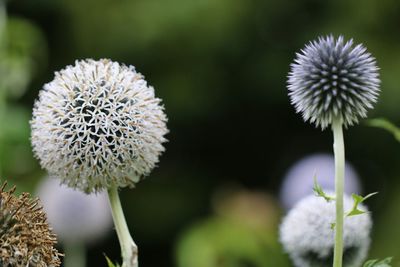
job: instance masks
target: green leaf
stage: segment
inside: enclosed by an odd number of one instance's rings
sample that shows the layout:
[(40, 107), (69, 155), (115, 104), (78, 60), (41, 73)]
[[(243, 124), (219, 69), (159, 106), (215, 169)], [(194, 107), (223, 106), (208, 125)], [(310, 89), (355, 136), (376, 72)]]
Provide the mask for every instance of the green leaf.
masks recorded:
[(379, 128), (384, 129), (393, 134), (396, 139), (396, 140), (400, 142), (400, 128), (394, 125), (394, 124), (387, 120), (383, 118), (376, 118), (378, 119), (374, 119), (368, 120), (367, 124), (370, 126)]
[(364, 263), (363, 267), (391, 267), (392, 265), (391, 266), (392, 257), (389, 257), (385, 259), (380, 261), (377, 259), (369, 260), (365, 263)]
[(353, 205), (352, 210), (347, 213), (346, 216), (347, 217), (354, 216), (366, 213), (365, 211), (358, 209), (358, 205), (365, 201), (366, 200), (374, 195), (375, 195), (379, 192), (373, 192), (375, 193), (371, 193), (364, 197), (361, 196), (356, 194), (352, 194), (352, 197), (354, 201)]
[(330, 227), (332, 231), (333, 230), (334, 230), (336, 226), (336, 223), (331, 223)]
[(317, 179), (315, 174), (314, 176), (314, 182), (313, 191), (315, 192), (316, 196), (324, 198), (328, 203), (336, 198), (329, 196), (324, 192), (322, 187), (318, 184)]
[(104, 255), (106, 259), (108, 266), (109, 267), (120, 267), (120, 265), (118, 264), (119, 263), (115, 264), (105, 255)]

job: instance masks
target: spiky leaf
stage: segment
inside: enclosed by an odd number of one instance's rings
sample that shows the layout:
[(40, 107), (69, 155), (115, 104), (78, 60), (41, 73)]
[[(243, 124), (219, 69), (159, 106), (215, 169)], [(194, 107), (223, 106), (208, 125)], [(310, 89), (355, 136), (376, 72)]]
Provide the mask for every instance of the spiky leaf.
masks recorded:
[(362, 266), (365, 267), (391, 267), (392, 265), (391, 266), (392, 257), (389, 257), (380, 261), (377, 259), (369, 260)]
[(119, 267), (121, 266), (117, 263), (115, 264), (105, 255), (104, 255), (106, 259), (108, 266), (109, 267)]
[(352, 209), (345, 215), (348, 217), (359, 215), (366, 213), (366, 211), (361, 210), (358, 208), (359, 204), (360, 204), (372, 196), (377, 194), (379, 192), (375, 192), (373, 193), (366, 195), (368, 196), (363, 197), (359, 195), (355, 194), (352, 194), (352, 197), (354, 201)]
[(316, 195), (316, 196), (324, 198), (327, 202), (329, 202), (335, 199), (335, 198), (328, 195), (324, 192), (322, 187), (318, 184), (317, 179), (315, 174), (314, 176), (314, 183), (313, 190)]

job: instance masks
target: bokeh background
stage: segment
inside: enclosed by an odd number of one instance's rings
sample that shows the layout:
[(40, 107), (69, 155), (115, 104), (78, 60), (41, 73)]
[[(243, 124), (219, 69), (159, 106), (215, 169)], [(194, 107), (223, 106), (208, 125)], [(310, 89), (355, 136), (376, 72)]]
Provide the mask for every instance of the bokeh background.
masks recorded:
[[(304, 44), (320, 35), (333, 33), (363, 43), (376, 58), (381, 71), (382, 91), (376, 108), (369, 113), (369, 118), (385, 117), (400, 126), (400, 2), (395, 0), (367, 0), (359, 1), (337, 0), (119, 0), (9, 0), (7, 4), (7, 20), (0, 54), (0, 162), (2, 179), (18, 185), (19, 191), (34, 192), (44, 174), (31, 152), (29, 122), (34, 101), (43, 84), (51, 80), (55, 71), (82, 58), (108, 58), (135, 66), (155, 88), (157, 96), (163, 99), (169, 119), (168, 142), (158, 168), (135, 188), (121, 190), (123, 205), (132, 234), (139, 246), (141, 266), (186, 267), (232, 267), (291, 266), (277, 241), (278, 223), (285, 212), (278, 200), (282, 180), (289, 166), (306, 155), (317, 152), (332, 153), (332, 136), (329, 130), (323, 132), (304, 122), (289, 103), (286, 86), (287, 73), (295, 54)], [(364, 121), (345, 132), (346, 156), (360, 176), (364, 193), (379, 191), (379, 195), (367, 201), (374, 221), (370, 258), (395, 256), (398, 262), (400, 258), (400, 144), (386, 131), (368, 127)], [(115, 234), (111, 230), (104, 238), (87, 247), (88, 266), (107, 266), (103, 254), (114, 260), (119, 260), (119, 245)]]

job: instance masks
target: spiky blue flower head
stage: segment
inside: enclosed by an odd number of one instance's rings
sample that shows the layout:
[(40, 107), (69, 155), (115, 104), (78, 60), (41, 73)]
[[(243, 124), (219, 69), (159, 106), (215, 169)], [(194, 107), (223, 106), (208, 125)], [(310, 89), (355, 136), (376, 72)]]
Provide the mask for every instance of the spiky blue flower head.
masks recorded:
[(302, 113), (304, 120), (313, 123), (318, 127), (324, 129), (330, 125), (334, 119), (340, 119), (345, 127), (350, 126), (358, 122), (359, 118), (365, 118), (367, 114), (367, 109), (371, 109), (376, 101), (380, 90), (379, 87), (380, 83), (378, 69), (375, 58), (371, 54), (367, 52), (365, 47), (361, 44), (354, 46), (352, 39), (346, 42), (342, 36), (336, 39), (331, 35), (324, 37), (320, 37), (316, 40), (309, 43), (301, 52), (296, 54), (296, 59), (291, 65), (291, 70), (288, 77), (288, 84), (289, 94), (291, 101), (298, 113)]

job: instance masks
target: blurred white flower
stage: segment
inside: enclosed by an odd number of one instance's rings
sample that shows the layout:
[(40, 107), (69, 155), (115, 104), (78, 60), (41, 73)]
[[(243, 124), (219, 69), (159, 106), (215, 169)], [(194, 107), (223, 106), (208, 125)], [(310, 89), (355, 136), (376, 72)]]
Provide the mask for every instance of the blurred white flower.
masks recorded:
[[(334, 180), (335, 171), (334, 156), (327, 154), (314, 154), (305, 157), (296, 162), (287, 172), (284, 177), (280, 193), (280, 201), (286, 209), (291, 209), (299, 200), (313, 193), (314, 176), (316, 176), (318, 183), (324, 190), (331, 191), (335, 191), (335, 178)], [(361, 194), (361, 187), (358, 175), (353, 167), (346, 161), (345, 174), (345, 192), (348, 194), (354, 193)]]
[(104, 193), (99, 193), (95, 195), (88, 195), (59, 184), (58, 180), (48, 177), (42, 181), (37, 190), (37, 194), (40, 198), (47, 215), (50, 224), (57, 235), (60, 242), (71, 244), (76, 243), (86, 243), (95, 241), (105, 236), (112, 227), (112, 218), (107, 195)]
[(60, 178), (64, 184), (74, 188), (78, 188), (87, 193), (95, 192), (115, 186), (124, 187), (128, 186), (132, 187), (144, 176), (148, 175), (158, 162), (160, 154), (165, 150), (162, 144), (167, 140), (163, 137), (168, 131), (166, 124), (167, 119), (160, 99), (155, 97), (153, 87), (149, 86), (142, 75), (136, 71), (133, 66), (125, 66), (107, 59), (102, 59), (98, 61), (89, 59), (80, 61), (76, 61), (74, 66), (68, 66), (60, 72), (56, 72), (54, 80), (44, 86), (34, 107), (33, 118), (31, 122), (33, 151), (43, 167), (53, 176)]
[[(310, 195), (299, 202), (287, 215), (284, 219), (280, 227), (280, 240), (296, 267), (312, 267), (331, 266), (333, 259), (334, 237), (335, 232), (331, 227), (331, 223), (335, 222), (335, 201), (328, 202), (322, 198), (314, 195)], [(343, 259), (344, 267), (360, 266), (366, 257), (370, 242), (370, 232), (372, 224), (369, 212), (361, 215), (346, 217), (344, 221), (344, 250)], [(350, 211), (353, 204), (352, 198), (345, 195), (344, 200), (344, 205), (345, 211)], [(367, 211), (366, 206), (360, 205), (361, 210)]]

